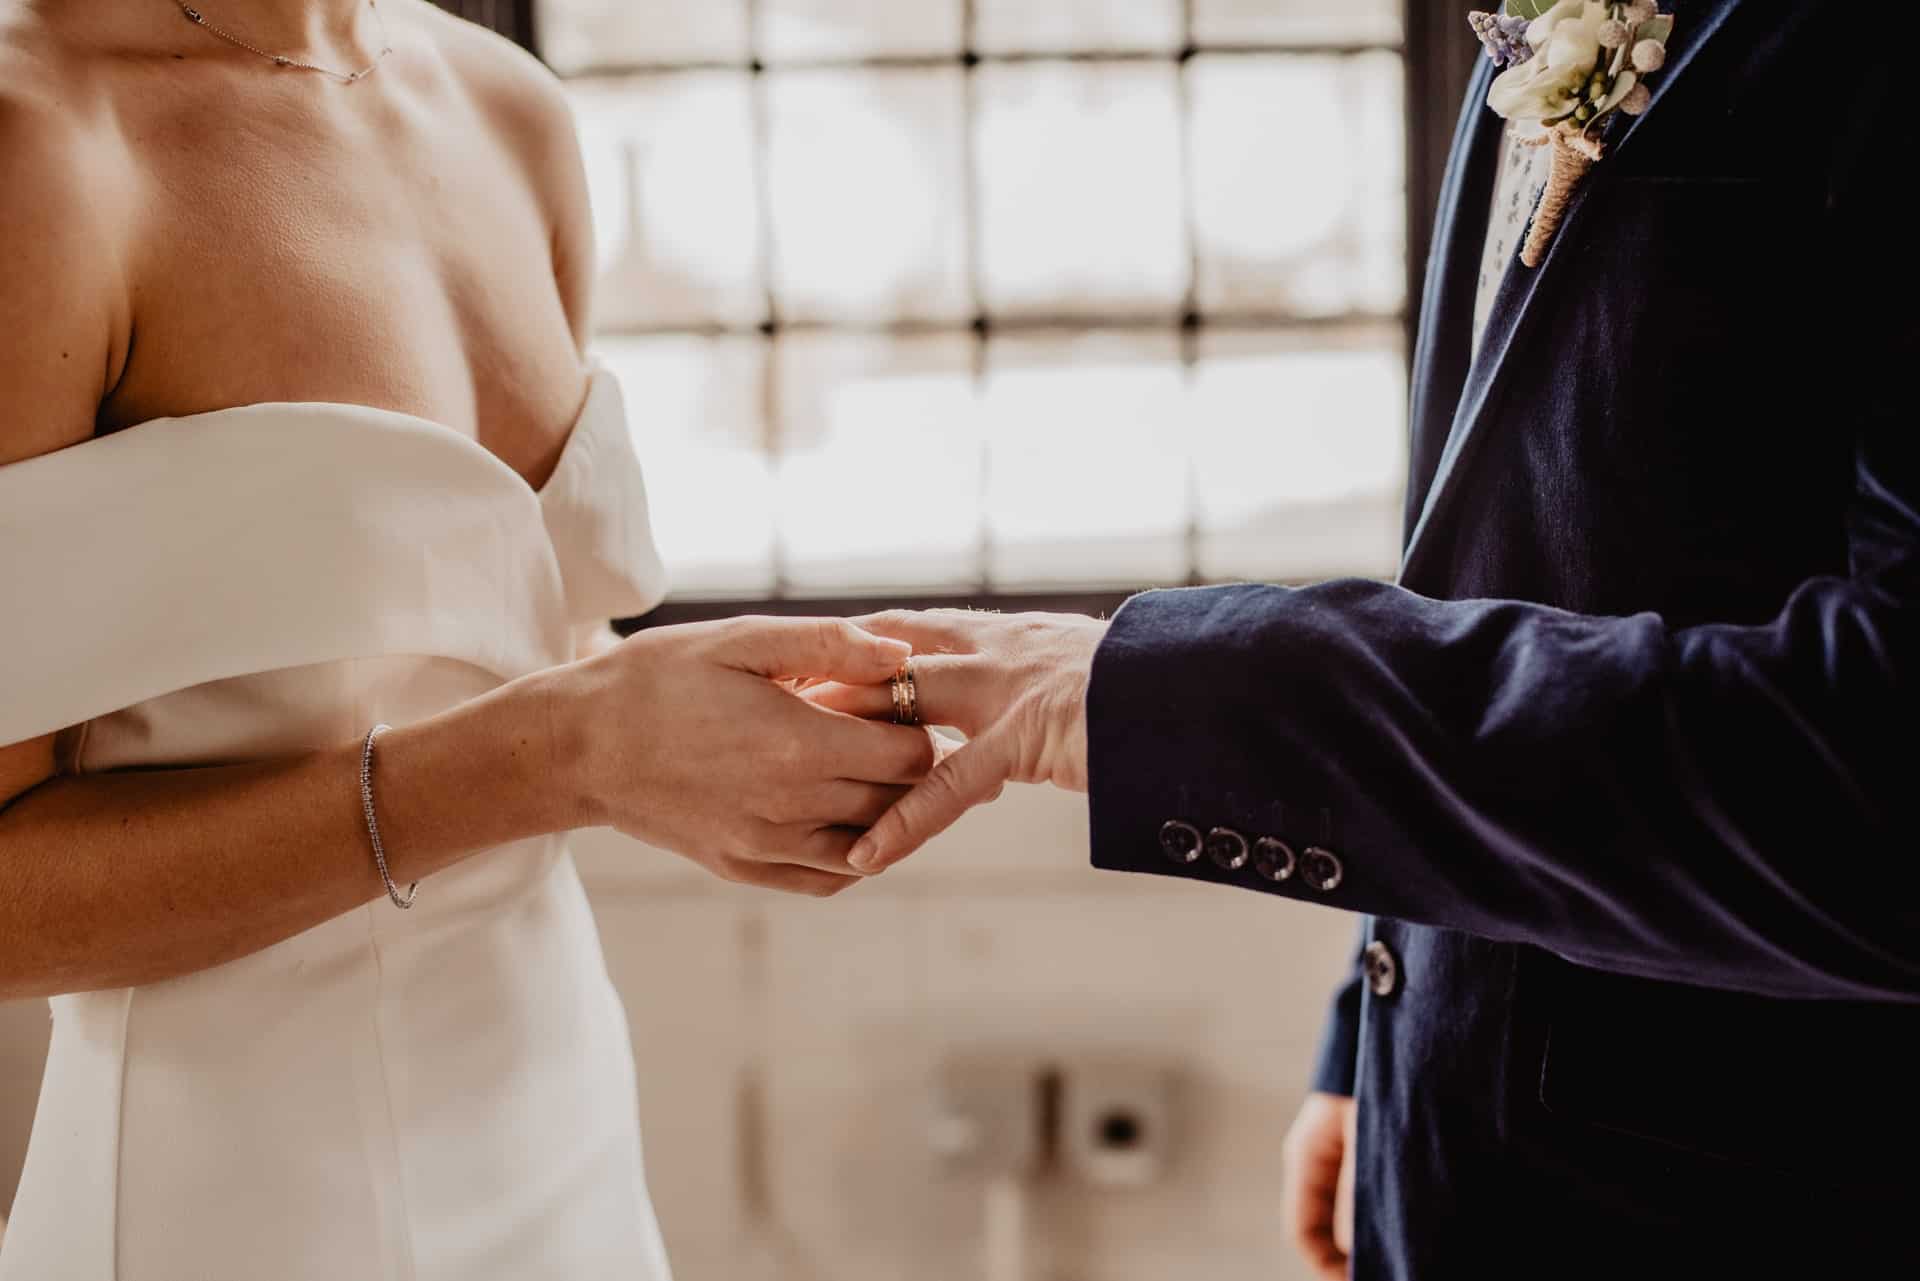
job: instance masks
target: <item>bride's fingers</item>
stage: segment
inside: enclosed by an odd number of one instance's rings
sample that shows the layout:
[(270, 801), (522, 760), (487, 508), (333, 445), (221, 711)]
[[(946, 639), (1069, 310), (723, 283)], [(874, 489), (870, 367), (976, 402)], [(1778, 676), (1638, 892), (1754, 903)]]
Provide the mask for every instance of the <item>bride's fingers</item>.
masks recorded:
[(843, 620), (828, 618), (748, 618), (733, 619), (719, 635), (716, 652), (724, 663), (770, 678), (827, 677), (854, 683), (883, 681), (900, 666), (908, 653), (898, 641), (867, 632)]
[(973, 807), (996, 798), (1014, 770), (1013, 736), (998, 726), (948, 756), (927, 777), (860, 838), (851, 851), (848, 864), (857, 872), (875, 875), (915, 852), (928, 840), (942, 832)]
[(980, 612), (956, 609), (923, 611), (892, 610), (850, 619), (856, 626), (874, 635), (907, 642), (920, 654), (971, 653), (977, 648), (974, 638), (977, 623), (984, 616)]
[(894, 714), (890, 685), (847, 685), (834, 682), (814, 684), (798, 692), (800, 697), (822, 708), (866, 719), (888, 719)]
[(910, 786), (842, 780), (825, 785), (817, 801), (817, 822), (865, 830), (876, 822), (895, 804), (911, 790)]
[(750, 879), (757, 884), (766, 883), (760, 872), (790, 866), (838, 876), (862, 876), (848, 863), (848, 854), (866, 826), (822, 826), (817, 822), (797, 822), (783, 825), (777, 831), (777, 851), (769, 852), (766, 862), (756, 865), (755, 873)]
[(761, 867), (751, 882), (757, 886), (781, 892), (822, 898), (831, 897), (858, 884), (865, 878), (857, 875), (838, 874), (798, 865), (770, 864)]
[(813, 767), (817, 768), (816, 778), (858, 780), (877, 783), (914, 784), (925, 778), (939, 759), (932, 740), (925, 727), (885, 724), (814, 712), (815, 723), (808, 728)]

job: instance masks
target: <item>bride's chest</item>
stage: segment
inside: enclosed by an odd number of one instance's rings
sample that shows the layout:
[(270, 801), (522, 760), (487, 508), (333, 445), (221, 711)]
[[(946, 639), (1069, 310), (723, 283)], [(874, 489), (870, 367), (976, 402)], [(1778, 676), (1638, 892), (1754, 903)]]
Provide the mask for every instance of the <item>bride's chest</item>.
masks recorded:
[(206, 136), (175, 137), (145, 152), (147, 207), (139, 212), (129, 273), (134, 333), (125, 378), (106, 409), (119, 423), (259, 401), (314, 400), (368, 404), (415, 414), (471, 433), (522, 472), (538, 473), (550, 461), (579, 405), (579, 360), (554, 278), (551, 214), (515, 159), (478, 120), (395, 111), (346, 124), (226, 115), (207, 121)]

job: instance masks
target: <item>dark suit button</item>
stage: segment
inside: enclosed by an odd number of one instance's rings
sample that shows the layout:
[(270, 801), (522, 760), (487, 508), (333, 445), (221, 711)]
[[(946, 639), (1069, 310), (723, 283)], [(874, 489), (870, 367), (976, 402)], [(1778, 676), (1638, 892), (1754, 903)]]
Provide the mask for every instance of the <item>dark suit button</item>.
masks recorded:
[(1206, 854), (1221, 869), (1230, 871), (1237, 870), (1247, 863), (1249, 856), (1249, 845), (1244, 836), (1230, 828), (1215, 827), (1207, 835), (1205, 845)]
[(1259, 875), (1274, 883), (1284, 882), (1293, 875), (1297, 862), (1293, 849), (1282, 840), (1272, 837), (1262, 837), (1254, 843), (1253, 865)]
[(1344, 867), (1340, 858), (1330, 850), (1317, 846), (1310, 846), (1300, 854), (1300, 868), (1302, 879), (1315, 890), (1324, 893), (1330, 892), (1339, 886), (1344, 876)]
[(1160, 829), (1159, 840), (1162, 850), (1171, 861), (1184, 865), (1191, 864), (1199, 858), (1203, 842), (1200, 831), (1191, 824), (1176, 820), (1168, 820)]
[(1370, 989), (1376, 997), (1385, 998), (1390, 996), (1396, 991), (1399, 979), (1397, 962), (1386, 944), (1377, 940), (1368, 944), (1363, 954), (1362, 967)]

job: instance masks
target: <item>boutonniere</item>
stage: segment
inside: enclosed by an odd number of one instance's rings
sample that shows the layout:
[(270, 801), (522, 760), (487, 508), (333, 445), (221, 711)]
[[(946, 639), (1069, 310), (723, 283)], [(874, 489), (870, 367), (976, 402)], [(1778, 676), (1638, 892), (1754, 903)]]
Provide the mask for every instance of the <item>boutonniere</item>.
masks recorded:
[(1598, 129), (1615, 112), (1638, 116), (1651, 102), (1646, 78), (1662, 68), (1673, 27), (1673, 17), (1658, 14), (1654, 0), (1614, 3), (1590, 0), (1507, 0), (1503, 13), (1472, 12), (1468, 20), (1496, 65), (1507, 68), (1490, 84), (1488, 106), (1499, 115), (1532, 130), (1523, 142), (1553, 147), (1548, 178), (1520, 256), (1523, 263), (1534, 268), (1542, 261), (1578, 184), (1604, 152)]

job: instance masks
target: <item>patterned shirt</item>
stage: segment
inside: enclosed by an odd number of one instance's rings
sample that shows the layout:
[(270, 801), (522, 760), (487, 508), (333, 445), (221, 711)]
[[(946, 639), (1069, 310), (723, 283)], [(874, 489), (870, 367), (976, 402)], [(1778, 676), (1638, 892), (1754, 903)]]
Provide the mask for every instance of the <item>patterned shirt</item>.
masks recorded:
[(1547, 181), (1552, 148), (1548, 146), (1529, 146), (1519, 143), (1515, 126), (1510, 123), (1504, 128), (1474, 306), (1472, 338), (1473, 351), (1478, 352), (1492, 303), (1507, 270), (1516, 262), (1531, 216)]

